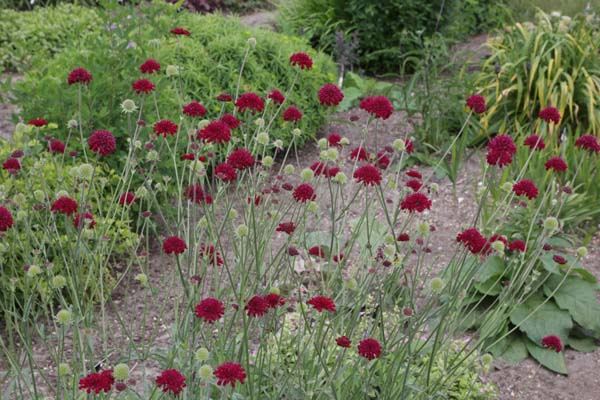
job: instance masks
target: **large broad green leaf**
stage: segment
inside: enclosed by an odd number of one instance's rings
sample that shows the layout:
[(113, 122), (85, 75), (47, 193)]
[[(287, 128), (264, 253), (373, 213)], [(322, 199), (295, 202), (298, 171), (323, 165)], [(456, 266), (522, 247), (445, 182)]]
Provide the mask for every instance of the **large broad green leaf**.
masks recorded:
[(564, 375), (568, 374), (566, 366), (563, 352), (557, 352), (551, 349), (543, 348), (528, 340), (527, 339), (526, 344), (527, 349), (533, 358), (537, 360), (541, 364), (545, 367), (553, 371)]
[(510, 320), (535, 343), (541, 343), (542, 338), (551, 335), (559, 336), (565, 344), (573, 325), (569, 312), (559, 309), (552, 300), (544, 302), (544, 298), (539, 294), (535, 294), (525, 302), (517, 306), (510, 315)]
[(524, 360), (528, 355), (527, 349), (524, 340), (519, 333), (513, 333), (497, 345), (490, 349), (490, 350), (494, 356), (504, 359), (508, 364), (516, 364)]
[(483, 294), (490, 296), (494, 296), (499, 294), (502, 290), (502, 284), (500, 279), (496, 277), (493, 277), (484, 282), (474, 284), (474, 288)]
[(498, 256), (494, 255), (494, 256), (487, 257), (486, 261), (482, 264), (476, 276), (476, 280), (479, 282), (485, 282), (492, 278), (498, 277), (503, 273), (505, 269), (504, 260)]
[(591, 352), (595, 351), (597, 347), (593, 338), (576, 338), (570, 337), (568, 341), (568, 345), (572, 348), (578, 351), (585, 352)]
[(597, 299), (595, 288), (593, 284), (577, 277), (568, 276), (561, 285), (562, 278), (558, 276), (551, 276), (544, 285), (544, 293), (549, 297), (556, 290), (553, 297), (556, 303), (561, 309), (568, 310), (574, 320), (583, 327), (600, 335), (600, 304)]

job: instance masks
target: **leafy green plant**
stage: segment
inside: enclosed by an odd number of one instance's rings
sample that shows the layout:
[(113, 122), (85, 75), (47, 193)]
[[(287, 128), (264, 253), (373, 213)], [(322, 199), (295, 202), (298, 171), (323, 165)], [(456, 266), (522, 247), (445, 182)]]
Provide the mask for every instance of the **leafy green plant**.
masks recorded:
[(506, 3), (513, 14), (518, 21), (530, 21), (535, 19), (535, 14), (540, 9), (546, 13), (557, 12), (573, 17), (584, 12), (590, 14), (593, 12), (600, 13), (600, 5), (593, 1), (587, 0), (574, 0), (570, 1), (564, 0), (507, 0)]

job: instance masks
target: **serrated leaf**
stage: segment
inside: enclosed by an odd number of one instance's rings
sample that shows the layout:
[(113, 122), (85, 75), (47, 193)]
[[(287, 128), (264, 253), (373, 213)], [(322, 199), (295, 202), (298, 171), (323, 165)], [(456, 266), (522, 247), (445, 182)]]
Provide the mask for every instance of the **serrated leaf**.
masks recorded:
[(574, 320), (579, 324), (585, 328), (600, 334), (600, 302), (598, 302), (596, 295), (596, 291), (593, 284), (577, 277), (568, 276), (561, 285), (562, 278), (558, 276), (551, 276), (546, 282), (544, 286), (544, 294), (549, 297), (556, 288), (553, 298), (560, 309), (568, 310)]
[(493, 256), (487, 257), (486, 261), (482, 264), (475, 278), (479, 282), (483, 282), (487, 281), (491, 278), (496, 278), (503, 273), (505, 268), (503, 259), (498, 256)]
[(549, 369), (553, 371), (564, 375), (568, 375), (563, 352), (557, 352), (551, 349), (543, 348), (530, 341), (526, 341), (526, 346), (529, 353), (533, 358), (537, 360), (540, 364)]
[(570, 337), (568, 340), (568, 345), (572, 348), (578, 351), (585, 352), (592, 352), (596, 350), (597, 346), (592, 338), (576, 338)]
[(544, 302), (544, 298), (541, 295), (535, 294), (526, 301), (516, 307), (510, 315), (510, 320), (535, 343), (541, 343), (542, 338), (551, 335), (555, 335), (561, 338), (562, 342), (566, 342), (573, 325), (571, 318), (568, 312), (558, 308), (556, 304), (551, 300)]

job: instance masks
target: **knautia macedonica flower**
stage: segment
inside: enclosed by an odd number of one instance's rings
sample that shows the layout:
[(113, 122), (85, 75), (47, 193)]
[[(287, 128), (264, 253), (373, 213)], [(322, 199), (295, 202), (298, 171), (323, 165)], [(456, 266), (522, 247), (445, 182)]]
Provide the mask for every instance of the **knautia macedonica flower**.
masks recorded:
[(346, 336), (341, 336), (336, 339), (336, 343), (339, 347), (346, 348), (350, 348), (351, 344), (351, 340)]
[(524, 179), (514, 184), (512, 190), (517, 196), (521, 196), (525, 195), (529, 200), (535, 199), (538, 195), (538, 190), (535, 184), (530, 179)]
[(303, 183), (298, 186), (294, 189), (293, 196), (296, 201), (303, 203), (316, 199), (316, 195), (312, 186), (307, 183)]
[(365, 186), (369, 185), (374, 186), (381, 184), (382, 176), (378, 169), (372, 165), (365, 165), (360, 167), (355, 171), (353, 176), (357, 182), (362, 184)]
[(2, 206), (0, 206), (0, 231), (3, 232), (7, 231), (9, 229), (13, 226), (14, 222), (12, 215), (8, 209)]
[(48, 147), (48, 151), (55, 154), (63, 154), (65, 151), (65, 145), (62, 141), (58, 140), (53, 140), (49, 143)]
[(57, 213), (59, 212), (65, 215), (71, 216), (73, 214), (77, 211), (78, 207), (77, 201), (67, 196), (63, 196), (59, 198), (52, 204), (51, 209), (52, 212)]
[(164, 393), (168, 393), (169, 392), (176, 396), (186, 387), (186, 378), (182, 373), (175, 369), (169, 369), (161, 372), (161, 373), (156, 379), (156, 383), (159, 388), (161, 388)]
[(175, 135), (178, 129), (178, 125), (167, 119), (162, 120), (157, 122), (153, 125), (153, 131), (159, 136), (164, 136), (165, 138), (169, 135)]
[(326, 310), (332, 312), (336, 312), (336, 304), (331, 298), (323, 296), (316, 296), (307, 301), (307, 304), (311, 305), (313, 308), (319, 312)]
[(238, 170), (242, 170), (250, 168), (255, 164), (255, 160), (250, 152), (244, 148), (240, 148), (235, 150), (228, 155), (227, 159), (227, 163), (233, 167)]
[(241, 126), (242, 123), (236, 117), (231, 114), (224, 114), (219, 120), (219, 121), (224, 123), (231, 129), (235, 129)]
[(208, 143), (222, 144), (231, 141), (231, 133), (230, 128), (227, 123), (220, 121), (213, 121), (197, 132), (197, 137)]
[(285, 305), (285, 300), (280, 294), (276, 293), (270, 293), (263, 297), (268, 304), (269, 308), (274, 308), (281, 307)]
[(125, 99), (121, 104), (121, 108), (123, 113), (128, 114), (135, 112), (138, 108), (134, 101), (130, 99)]
[(516, 147), (510, 135), (498, 135), (491, 140), (488, 144), (488, 153), (486, 158), (489, 165), (496, 165), (501, 168), (512, 163), (512, 157), (516, 152)]
[(225, 309), (223, 303), (219, 300), (215, 298), (211, 297), (201, 300), (195, 308), (195, 314), (197, 318), (202, 319), (207, 323), (211, 324), (220, 319), (224, 314)]
[(150, 81), (146, 79), (140, 79), (132, 84), (132, 89), (138, 94), (147, 94), (153, 91), (154, 91), (155, 88), (154, 84)]
[(140, 71), (145, 74), (152, 74), (155, 72), (159, 72), (161, 68), (161, 66), (159, 62), (154, 59), (149, 59), (142, 63), (140, 67)]
[(224, 102), (230, 102), (234, 99), (233, 98), (230, 94), (226, 93), (220, 93), (216, 98), (217, 101)]
[(206, 245), (200, 247), (199, 251), (200, 257), (206, 257), (210, 265), (219, 266), (223, 265), (223, 260), (219, 251), (215, 249), (215, 245)]
[(215, 177), (220, 180), (227, 183), (235, 181), (237, 177), (236, 169), (229, 164), (225, 162), (220, 164), (215, 167), (214, 172)]
[(353, 149), (350, 154), (349, 157), (351, 161), (368, 161), (369, 159), (369, 155), (365, 148), (361, 146)]
[(272, 100), (274, 104), (282, 104), (285, 100), (285, 98), (283, 94), (278, 90), (276, 89), (274, 89), (270, 91), (267, 97), (267, 98)]
[(186, 115), (192, 117), (200, 117), (204, 116), (207, 112), (206, 108), (200, 103), (197, 101), (191, 101), (190, 103), (186, 104), (183, 108), (182, 112)]
[(199, 204), (212, 204), (212, 198), (209, 194), (204, 192), (201, 185), (197, 184), (193, 184), (189, 186), (184, 190), (184, 196), (194, 203)]
[(366, 338), (359, 343), (358, 348), (357, 346), (359, 355), (369, 360), (372, 360), (380, 357), (381, 352), (382, 348), (380, 344), (376, 339), (372, 338)]
[(233, 362), (225, 362), (217, 367), (213, 373), (217, 380), (217, 385), (222, 386), (231, 385), (232, 388), (234, 388), (237, 381), (241, 384), (245, 384), (246, 374), (244, 368), (240, 364)]
[(552, 106), (548, 106), (540, 111), (538, 115), (539, 118), (545, 120), (549, 125), (552, 121), (555, 125), (559, 123), (561, 117), (558, 109)]
[(88, 85), (93, 78), (90, 72), (83, 68), (79, 67), (74, 69), (69, 73), (67, 81), (68, 81), (68, 85), (71, 85), (79, 83), (86, 85)]
[(294, 232), (295, 228), (295, 224), (291, 221), (287, 221), (289, 222), (281, 222), (276, 229), (276, 232), (282, 232), (288, 234), (288, 235)]
[(474, 113), (481, 114), (485, 112), (486, 110), (486, 105), (485, 98), (482, 96), (478, 94), (474, 94), (467, 98), (466, 103), (467, 107), (473, 111)]
[(589, 152), (598, 153), (600, 152), (600, 145), (597, 140), (595, 136), (587, 134), (578, 138), (575, 143), (575, 146), (580, 148), (584, 150), (588, 150)]
[(11, 174), (15, 174), (21, 169), (21, 165), (20, 161), (16, 158), (11, 157), (4, 161), (2, 165), (4, 170), (5, 170)]
[(48, 123), (45, 119), (41, 118), (35, 118), (37, 119), (32, 119), (28, 121), (28, 125), (31, 125), (37, 127), (43, 127), (47, 125)]
[(377, 167), (382, 170), (386, 170), (389, 166), (391, 162), (390, 158), (383, 152), (378, 152), (377, 154), (376, 161)]
[(77, 213), (74, 218), (73, 223), (75, 229), (81, 229), (86, 228), (93, 229), (96, 223), (92, 214), (88, 212), (83, 212), (85, 213)]
[(109, 155), (116, 150), (116, 141), (114, 137), (111, 132), (104, 130), (97, 130), (89, 137), (88, 142), (89, 147), (91, 151), (100, 155), (104, 157)]
[(541, 342), (541, 343), (543, 347), (555, 350), (558, 353), (562, 351), (563, 347), (561, 339), (557, 336), (553, 335), (549, 335), (549, 336), (544, 337)]
[(292, 106), (288, 107), (283, 113), (283, 117), (284, 121), (292, 122), (296, 122), (300, 120), (302, 117), (302, 113), (297, 107), (292, 105)]
[(411, 188), (414, 192), (418, 192), (422, 187), (423, 186), (422, 182), (416, 179), (411, 179), (406, 182), (406, 187)]
[(469, 228), (458, 234), (456, 238), (457, 242), (461, 243), (473, 254), (477, 254), (481, 252), (486, 243), (486, 239), (477, 229), (473, 228)]
[(108, 392), (112, 390), (112, 386), (115, 381), (112, 370), (107, 370), (97, 373), (92, 373), (80, 379), (79, 384), (79, 390), (85, 390), (89, 394), (94, 391), (98, 395), (101, 391)]
[(321, 87), (318, 93), (320, 104), (327, 107), (336, 106), (340, 104), (344, 97), (343, 93), (335, 84), (329, 83)]
[(189, 31), (185, 29), (180, 27), (177, 27), (170, 30), (170, 33), (176, 35), (190, 36), (190, 32)]
[(130, 205), (137, 200), (134, 194), (130, 192), (126, 192), (122, 193), (119, 199), (119, 205), (124, 206), (128, 206)]
[(547, 170), (552, 170), (556, 172), (562, 172), (567, 170), (567, 165), (565, 161), (560, 157), (551, 157), (545, 164), (546, 171)]
[(390, 101), (387, 97), (383, 96), (371, 96), (364, 99), (360, 102), (360, 108), (364, 110), (370, 114), (375, 118), (379, 118), (385, 120), (391, 116), (393, 112), (393, 107)]
[(264, 103), (262, 99), (255, 93), (249, 92), (251, 93), (246, 93), (240, 96), (234, 104), (237, 108), (238, 112), (242, 113), (247, 110), (253, 114), (262, 112), (264, 109)]
[(509, 250), (515, 252), (526, 252), (527, 250), (525, 242), (522, 240), (518, 239), (510, 242), (508, 246)]
[(402, 210), (407, 210), (410, 212), (419, 212), (419, 213), (431, 208), (432, 203), (430, 199), (424, 194), (419, 192), (417, 192), (408, 195), (400, 204)]
[(259, 296), (253, 296), (247, 303), (244, 308), (248, 316), (261, 317), (266, 314), (269, 308), (269, 304), (263, 297)]
[(164, 240), (163, 245), (163, 251), (167, 254), (177, 254), (175, 255), (182, 254), (188, 248), (184, 240), (177, 236), (170, 236)]
[(533, 134), (527, 137), (524, 141), (524, 145), (528, 147), (532, 150), (541, 150), (545, 148), (545, 144), (542, 138), (538, 135)]
[(313, 61), (312, 60), (308, 54), (303, 52), (297, 52), (299, 53), (292, 54), (290, 57), (290, 64), (293, 66), (297, 66), (302, 70), (309, 70), (311, 69), (313, 65)]

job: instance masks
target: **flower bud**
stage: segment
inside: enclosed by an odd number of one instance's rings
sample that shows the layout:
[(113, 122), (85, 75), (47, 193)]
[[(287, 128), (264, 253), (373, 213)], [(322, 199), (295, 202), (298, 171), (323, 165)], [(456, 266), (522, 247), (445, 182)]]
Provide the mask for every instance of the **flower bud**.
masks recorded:
[(202, 365), (199, 370), (199, 374), (200, 378), (204, 381), (209, 381), (212, 379), (213, 375), (213, 370), (211, 366), (209, 365)]
[(316, 202), (314, 201), (310, 201), (307, 207), (307, 209), (309, 212), (316, 213), (318, 210), (318, 206)]
[(45, 198), (45, 195), (43, 191), (38, 189), (39, 190), (35, 190), (33, 194), (36, 201), (37, 200), (39, 202), (44, 202)]
[(89, 180), (92, 176), (94, 171), (94, 167), (90, 164), (86, 163), (84, 163), (79, 166), (79, 173), (80, 178)]
[(257, 142), (262, 145), (265, 146), (269, 144), (269, 134), (266, 132), (259, 132), (257, 136)]
[(406, 148), (406, 144), (404, 140), (402, 139), (395, 139), (393, 143), (393, 147), (395, 150), (400, 152), (405, 150)]
[(435, 278), (433, 278), (430, 282), (430, 286), (431, 290), (435, 293), (440, 293), (443, 289), (445, 285), (445, 283), (441, 278), (437, 277)]
[(130, 372), (129, 368), (126, 364), (122, 363), (119, 363), (114, 367), (113, 371), (113, 375), (116, 380), (127, 380), (129, 377), (129, 372)]
[(58, 367), (58, 374), (63, 377), (71, 374), (71, 370), (69, 365), (66, 363), (60, 363)]
[(196, 360), (200, 362), (203, 362), (209, 359), (209, 356), (210, 354), (207, 348), (203, 347), (202, 347), (196, 351), (195, 356)]
[(255, 126), (262, 127), (265, 125), (265, 122), (263, 118), (258, 118), (253, 121)]
[(135, 278), (141, 285), (146, 286), (147, 286), (148, 282), (148, 278), (146, 274), (140, 273), (141, 274), (137, 274)]
[(33, 278), (38, 275), (42, 272), (39, 266), (35, 265), (30, 265), (27, 271), (27, 276), (31, 278)]
[(236, 230), (236, 235), (241, 238), (241, 237), (245, 237), (248, 233), (249, 232), (249, 228), (245, 225), (243, 224), (236, 227), (235, 232)]
[(62, 289), (66, 284), (66, 279), (64, 276), (60, 275), (57, 275), (53, 277), (51, 281), (51, 286), (55, 289)]
[(311, 169), (307, 168), (306, 168), (301, 171), (300, 176), (303, 181), (307, 182), (313, 179), (314, 175), (314, 173)]
[(292, 131), (292, 135), (295, 137), (300, 137), (302, 135), (302, 131), (298, 128), (296, 128)]
[(256, 46), (256, 42), (257, 44), (256, 38), (252, 37), (250, 37), (249, 39), (248, 37), (247, 43), (250, 47), (255, 48)]
[(580, 257), (586, 257), (588, 255), (588, 251), (586, 247), (580, 247), (576, 250), (576, 254)]
[(343, 185), (347, 183), (347, 176), (342, 172), (338, 172), (333, 179), (335, 182)]
[(179, 76), (180, 69), (178, 66), (172, 65), (168, 65), (166, 69), (166, 73), (167, 77)]
[(322, 138), (318, 140), (318, 144), (319, 148), (323, 150), (328, 148), (328, 142), (326, 138)]
[(295, 171), (295, 167), (293, 166), (294, 165), (288, 164), (284, 167), (283, 171), (285, 174), (290, 175), (294, 173)]
[(273, 158), (270, 156), (266, 156), (262, 159), (262, 163), (265, 167), (269, 168), (273, 166), (274, 162)]
[(553, 217), (548, 217), (544, 220), (543, 225), (544, 229), (552, 232), (558, 229), (559, 224), (557, 218)]
[(56, 318), (57, 322), (63, 325), (67, 325), (71, 323), (71, 312), (65, 309), (61, 310), (57, 313)]

